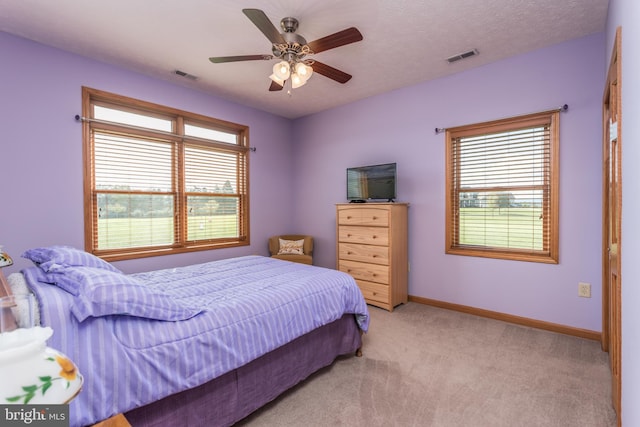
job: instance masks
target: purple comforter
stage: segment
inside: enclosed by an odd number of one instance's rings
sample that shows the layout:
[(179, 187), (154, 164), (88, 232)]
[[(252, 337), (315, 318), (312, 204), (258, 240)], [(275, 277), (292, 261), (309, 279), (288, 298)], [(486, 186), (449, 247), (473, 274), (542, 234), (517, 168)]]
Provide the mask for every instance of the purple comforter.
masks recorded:
[(357, 285), (351, 276), (338, 271), (257, 256), (248, 256), (184, 267), (129, 275), (155, 290), (171, 296), (182, 305), (203, 310), (199, 315), (183, 321), (161, 321), (122, 315), (90, 317), (79, 323), (70, 312), (75, 296), (53, 285), (37, 282), (36, 266), (23, 271), (28, 284), (39, 299), (42, 326), (51, 326), (55, 333), (48, 344), (74, 359), (85, 379), (83, 390), (70, 406), (71, 426), (87, 425), (186, 389), (195, 387), (243, 365), (319, 327), (337, 320), (345, 313), (354, 313), (361, 329), (366, 332), (369, 320), (367, 306)]

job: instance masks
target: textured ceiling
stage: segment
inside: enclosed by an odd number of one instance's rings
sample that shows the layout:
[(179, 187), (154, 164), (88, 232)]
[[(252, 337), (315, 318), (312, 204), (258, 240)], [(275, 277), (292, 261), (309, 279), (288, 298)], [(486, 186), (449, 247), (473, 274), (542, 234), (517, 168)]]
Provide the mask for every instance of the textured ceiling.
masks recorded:
[[(209, 93), (289, 118), (296, 118), (385, 92), (461, 71), (525, 52), (604, 30), (609, 0), (276, 0), (265, 2), (239, 0), (108, 0), (0, 0), (0, 30)], [(364, 37), (363, 41), (319, 53), (314, 58), (354, 76), (348, 83), (342, 85), (321, 75), (314, 74), (306, 85), (292, 91), (269, 92), (269, 76), (275, 60), (212, 64), (207, 58), (215, 56), (271, 54), (271, 44), (242, 12), (242, 8), (258, 8), (263, 10), (277, 28), (283, 17), (292, 16), (300, 21), (298, 32), (309, 42), (352, 26), (358, 28)], [(476, 48), (481, 55), (451, 64), (445, 58)], [(197, 77), (192, 80), (172, 74), (177, 69)]]

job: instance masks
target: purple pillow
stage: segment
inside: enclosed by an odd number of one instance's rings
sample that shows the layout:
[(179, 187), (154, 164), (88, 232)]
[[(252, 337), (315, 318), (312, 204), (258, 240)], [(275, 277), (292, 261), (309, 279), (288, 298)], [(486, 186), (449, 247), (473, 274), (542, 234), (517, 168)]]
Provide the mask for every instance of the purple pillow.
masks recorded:
[(171, 321), (186, 320), (200, 313), (201, 309), (187, 307), (175, 301), (171, 296), (152, 290), (133, 277), (97, 268), (87, 267), (68, 268), (61, 275), (65, 278), (55, 284), (61, 287), (61, 282), (66, 287), (75, 291), (76, 299), (71, 308), (71, 312), (80, 323), (89, 317), (97, 317), (113, 315), (124, 315), (158, 320)]
[(77, 296), (83, 292), (83, 287), (91, 286), (95, 284), (118, 285), (142, 285), (137, 280), (120, 272), (116, 272), (94, 267), (81, 267), (67, 267), (63, 269), (59, 269), (54, 272), (44, 273), (39, 280), (57, 286), (75, 296)]
[(88, 252), (68, 246), (55, 245), (55, 246), (36, 248), (25, 251), (22, 255), (23, 258), (29, 259), (42, 269), (46, 273), (59, 271), (68, 267), (83, 266), (103, 269), (114, 272), (121, 273), (121, 271), (109, 263)]

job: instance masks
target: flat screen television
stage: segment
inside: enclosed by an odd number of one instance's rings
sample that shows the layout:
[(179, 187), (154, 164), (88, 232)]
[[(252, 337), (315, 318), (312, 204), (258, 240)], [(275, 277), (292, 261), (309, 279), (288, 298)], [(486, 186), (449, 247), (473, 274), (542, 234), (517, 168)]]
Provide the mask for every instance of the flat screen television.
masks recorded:
[(351, 202), (364, 202), (368, 200), (380, 200), (393, 201), (396, 197), (396, 163), (382, 164), (347, 168), (347, 199)]

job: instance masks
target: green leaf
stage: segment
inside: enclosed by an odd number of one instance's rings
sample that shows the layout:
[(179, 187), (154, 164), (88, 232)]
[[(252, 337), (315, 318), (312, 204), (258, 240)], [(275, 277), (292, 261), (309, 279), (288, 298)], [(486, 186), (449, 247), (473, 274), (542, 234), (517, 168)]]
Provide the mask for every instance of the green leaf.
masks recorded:
[(21, 399), (23, 397), (21, 396), (15, 396), (11, 397), (5, 399), (9, 402), (15, 402)]
[(51, 382), (52, 377), (50, 376), (43, 376), (38, 378), (43, 382)]
[(25, 399), (23, 403), (25, 404), (29, 404), (28, 403), (35, 395), (34, 393), (30, 393), (26, 395), (25, 394)]
[(47, 390), (52, 386), (52, 383), (50, 382), (48, 382), (44, 384), (42, 388), (42, 395), (44, 395)]
[(26, 386), (22, 387), (23, 391), (24, 391), (28, 393), (34, 393), (38, 388), (38, 386), (34, 385), (30, 385), (32, 386)]

